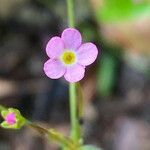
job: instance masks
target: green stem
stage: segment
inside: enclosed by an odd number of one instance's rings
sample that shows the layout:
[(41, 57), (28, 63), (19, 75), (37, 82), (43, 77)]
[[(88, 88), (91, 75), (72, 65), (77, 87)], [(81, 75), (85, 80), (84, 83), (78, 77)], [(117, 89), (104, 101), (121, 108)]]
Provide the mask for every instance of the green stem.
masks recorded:
[(70, 99), (70, 113), (71, 127), (71, 137), (74, 141), (78, 141), (78, 123), (77, 112), (77, 108), (76, 93), (76, 84), (74, 83), (70, 83), (69, 87)]
[(67, 0), (67, 7), (68, 19), (68, 23), (69, 27), (74, 27), (74, 14), (73, 9), (74, 11), (73, 4), (73, 0)]
[[(80, 129), (78, 120), (77, 111), (77, 98), (76, 93), (77, 95), (76, 90), (76, 83), (70, 83), (69, 88), (69, 92), (70, 98), (69, 96), (70, 102), (70, 112), (71, 128), (71, 137), (74, 142), (78, 143), (80, 139)], [(74, 9), (73, 4), (74, 0), (67, 0), (67, 5), (68, 21), (68, 25), (69, 27), (73, 27), (75, 26), (74, 19), (75, 21), (74, 16)]]
[(51, 140), (57, 143), (57, 144), (61, 144), (68, 148), (72, 150), (76, 150), (78, 146), (79, 145), (75, 145), (77, 144), (72, 142), (74, 141), (72, 141), (68, 138), (65, 137), (61, 134), (55, 130), (53, 129), (47, 129), (41, 126), (39, 126), (39, 125), (28, 120), (26, 120), (26, 125), (31, 128), (35, 130), (41, 134), (47, 136), (49, 136), (47, 137), (51, 139), (49, 140)]

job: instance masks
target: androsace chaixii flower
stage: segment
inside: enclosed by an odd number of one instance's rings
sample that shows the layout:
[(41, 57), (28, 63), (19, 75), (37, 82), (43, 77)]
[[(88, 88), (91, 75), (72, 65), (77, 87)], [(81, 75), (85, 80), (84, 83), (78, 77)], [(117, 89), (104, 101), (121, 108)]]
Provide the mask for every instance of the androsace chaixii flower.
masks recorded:
[(93, 63), (96, 59), (98, 54), (98, 50), (95, 44), (91, 43), (92, 42), (84, 43), (82, 45), (82, 38), (80, 32), (76, 29), (72, 28), (68, 28), (63, 31), (61, 37), (56, 36), (51, 38), (47, 44), (46, 48), (46, 52), (50, 59), (44, 64), (44, 71), (47, 76), (52, 79), (57, 79), (63, 76), (68, 82), (72, 83), (80, 81), (84, 76), (85, 72), (85, 67)]
[(9, 108), (5, 110), (3, 110), (2, 109), (1, 114), (4, 120), (1, 124), (1, 127), (6, 128), (16, 129), (20, 129), (25, 123), (25, 118), (20, 114), (19, 110), (13, 108)]

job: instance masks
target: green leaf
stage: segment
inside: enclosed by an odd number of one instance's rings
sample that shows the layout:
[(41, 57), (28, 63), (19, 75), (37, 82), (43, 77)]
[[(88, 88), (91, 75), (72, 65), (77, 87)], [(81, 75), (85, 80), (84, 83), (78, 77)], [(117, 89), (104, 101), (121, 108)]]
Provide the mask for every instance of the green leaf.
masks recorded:
[(146, 1), (147, 0), (142, 0), (138, 2), (135, 1), (137, 0), (103, 0), (103, 5), (98, 7), (100, 8), (96, 10), (96, 15), (98, 20), (100, 20), (104, 22), (113, 22), (127, 20), (134, 18), (139, 18), (139, 16), (144, 15), (150, 15), (150, 2)]
[(3, 110), (1, 111), (1, 115), (4, 119), (8, 113), (8, 110)]
[(101, 63), (98, 71), (98, 78), (97, 89), (99, 93), (103, 96), (109, 96), (107, 95), (111, 94), (113, 88), (116, 80), (117, 66), (118, 64), (116, 58), (115, 58), (109, 54), (105, 54), (103, 55), (102, 55), (100, 63)]
[(101, 150), (103, 149), (90, 145), (84, 145), (86, 146), (82, 146), (81, 149), (82, 150)]

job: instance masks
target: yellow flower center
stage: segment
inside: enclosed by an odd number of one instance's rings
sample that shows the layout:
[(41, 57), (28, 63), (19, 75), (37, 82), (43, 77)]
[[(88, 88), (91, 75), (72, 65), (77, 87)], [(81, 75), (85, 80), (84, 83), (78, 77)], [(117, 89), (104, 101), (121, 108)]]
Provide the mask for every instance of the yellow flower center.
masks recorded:
[(65, 51), (64, 52), (61, 56), (61, 58), (62, 62), (66, 65), (72, 65), (76, 60), (76, 56), (74, 52), (72, 51), (67, 51), (69, 50)]

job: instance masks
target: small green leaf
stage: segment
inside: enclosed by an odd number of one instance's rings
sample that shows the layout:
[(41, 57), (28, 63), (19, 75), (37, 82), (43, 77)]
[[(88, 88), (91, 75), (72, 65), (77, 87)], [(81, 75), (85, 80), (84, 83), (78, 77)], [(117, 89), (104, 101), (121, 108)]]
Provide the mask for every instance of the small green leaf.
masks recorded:
[(8, 114), (8, 110), (3, 110), (1, 111), (1, 115), (5, 120), (6, 115)]
[(90, 145), (84, 145), (86, 146), (82, 146), (81, 149), (82, 150), (101, 150), (103, 149)]

